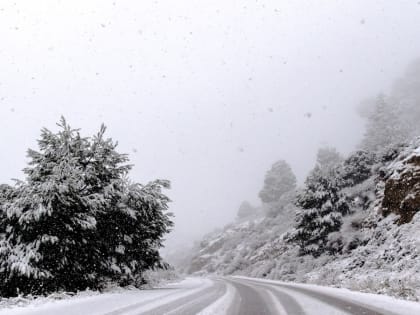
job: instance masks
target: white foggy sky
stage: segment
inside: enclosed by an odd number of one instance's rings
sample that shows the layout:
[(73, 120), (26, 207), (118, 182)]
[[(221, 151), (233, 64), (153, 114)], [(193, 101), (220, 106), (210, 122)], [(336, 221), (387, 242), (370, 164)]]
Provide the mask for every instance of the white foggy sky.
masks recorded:
[[(419, 34), (420, 8), (418, 1), (330, 1), (226, 1), (216, 0), (186, 1), (4, 1), (0, 3), (0, 123), (2, 130), (0, 140), (0, 182), (10, 182), (10, 178), (22, 178), (26, 148), (35, 146), (41, 126), (54, 129), (60, 115), (64, 115), (73, 127), (82, 128), (84, 135), (95, 133), (102, 121), (108, 126), (108, 135), (120, 142), (120, 151), (128, 153), (135, 167), (131, 175), (134, 180), (144, 182), (158, 178), (169, 178), (173, 185), (171, 210), (176, 214), (174, 231), (168, 238), (172, 243), (194, 238), (232, 219), (241, 201), (246, 199), (256, 204), (265, 171), (278, 159), (288, 159), (301, 182), (312, 165), (317, 147), (327, 144), (335, 146), (344, 153), (354, 149), (363, 132), (363, 125), (355, 110), (361, 100), (387, 90), (392, 82), (412, 59), (420, 56), (420, 38)], [(304, 117), (309, 111), (311, 118)]]

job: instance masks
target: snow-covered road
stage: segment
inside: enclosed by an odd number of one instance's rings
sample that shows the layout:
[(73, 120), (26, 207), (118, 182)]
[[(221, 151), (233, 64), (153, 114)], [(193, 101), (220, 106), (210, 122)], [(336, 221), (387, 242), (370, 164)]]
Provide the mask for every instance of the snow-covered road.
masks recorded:
[(128, 315), (191, 315), (195, 314), (206, 315), (216, 314), (237, 315), (262, 315), (266, 314), (297, 315), (339, 315), (343, 314), (364, 315), (409, 315), (420, 314), (420, 303), (402, 301), (390, 297), (353, 292), (348, 290), (329, 288), (311, 285), (294, 284), (265, 280), (240, 277), (230, 277), (228, 278), (188, 278), (180, 282), (167, 285), (161, 288), (150, 290), (129, 290), (117, 293), (110, 293), (88, 296), (81, 296), (59, 301), (38, 301), (24, 307), (4, 308), (0, 310), (0, 315)]

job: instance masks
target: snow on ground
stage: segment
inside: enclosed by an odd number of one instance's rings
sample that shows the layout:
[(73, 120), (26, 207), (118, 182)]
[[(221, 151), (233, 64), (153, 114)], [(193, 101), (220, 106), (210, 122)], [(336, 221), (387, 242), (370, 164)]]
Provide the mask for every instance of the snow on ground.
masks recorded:
[(17, 306), (13, 307), (4, 307), (0, 308), (0, 315), (63, 315), (86, 314), (87, 309), (89, 315), (118, 314), (117, 309), (126, 308), (128, 312), (130, 307), (136, 312), (145, 311), (149, 310), (164, 303), (168, 303), (188, 295), (204, 290), (212, 285), (212, 281), (207, 279), (193, 278), (188, 278), (179, 282), (166, 285), (163, 287), (150, 290), (126, 290), (116, 293), (106, 293), (97, 295), (85, 296), (77, 296), (67, 299), (56, 301), (52, 301), (45, 299), (35, 300), (28, 305), (21, 307)]
[(274, 308), (277, 310), (280, 315), (287, 315), (287, 312), (284, 307), (279, 301), (276, 297), (270, 290), (266, 290), (266, 293), (267, 295), (270, 299), (273, 304)]
[[(52, 301), (48, 299), (38, 299), (23, 307), (16, 306), (0, 308), (0, 315), (71, 315), (78, 314), (101, 315), (136, 315), (142, 312), (147, 312), (163, 305), (167, 305), (186, 297), (200, 294), (215, 284), (213, 280), (200, 278), (188, 278), (184, 280), (154, 289), (146, 290), (123, 290), (119, 292), (90, 295), (80, 295), (57, 301)], [(318, 309), (322, 315), (334, 315), (343, 314), (342, 310), (336, 308), (333, 304), (329, 305), (315, 298), (289, 288), (272, 286), (272, 284), (282, 284), (307, 289), (352, 302), (358, 305), (385, 310), (395, 314), (404, 315), (420, 314), (420, 303), (400, 300), (387, 296), (356, 292), (345, 289), (340, 289), (308, 284), (301, 284), (238, 276), (233, 278), (244, 280), (251, 280), (259, 283), (254, 288), (260, 288), (272, 302), (274, 307), (283, 315), (285, 309), (276, 296), (276, 291), (291, 295), (307, 314), (312, 314)], [(200, 312), (199, 315), (217, 315), (228, 314), (232, 305), (238, 300), (238, 290), (229, 281), (225, 281), (227, 289), (224, 294)]]
[(235, 288), (230, 284), (228, 283), (226, 284), (227, 288), (226, 293), (220, 298), (216, 301), (207, 307), (198, 314), (196, 315), (216, 315), (227, 314), (229, 308), (232, 304), (235, 298), (236, 293)]
[[(409, 315), (420, 314), (420, 303), (403, 300), (401, 300), (388, 296), (366, 293), (357, 292), (341, 288), (335, 288), (309, 284), (301, 284), (254, 278), (239, 276), (235, 276), (234, 278), (251, 280), (269, 284), (281, 284), (310, 289), (315, 291), (351, 301), (357, 304), (363, 304), (388, 310), (389, 311), (401, 315)], [(295, 296), (298, 294), (294, 293), (292, 294)]]
[[(268, 286), (267, 287), (283, 293), (289, 294), (289, 295), (293, 296), (302, 308), (305, 314), (315, 314), (313, 310), (320, 310), (320, 315), (342, 315), (343, 311), (336, 308), (318, 300), (301, 293), (294, 292), (290, 292), (286, 289), (278, 287)], [(272, 291), (266, 289), (266, 293), (270, 298), (277, 311), (282, 315), (288, 315), (284, 307), (280, 302), (275, 296)], [(264, 283), (264, 281), (260, 281), (258, 282)]]

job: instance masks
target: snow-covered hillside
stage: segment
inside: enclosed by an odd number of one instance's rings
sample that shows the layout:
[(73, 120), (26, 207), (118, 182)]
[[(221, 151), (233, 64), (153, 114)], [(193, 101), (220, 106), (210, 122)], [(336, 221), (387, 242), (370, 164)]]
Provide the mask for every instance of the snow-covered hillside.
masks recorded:
[(339, 230), (330, 232), (325, 242), (336, 246), (336, 252), (327, 249), (319, 255), (303, 254), (301, 248), (289, 240), (295, 229), (294, 216), (290, 213), (297, 210), (290, 203), (286, 211), (281, 211), (275, 216), (255, 217), (230, 224), (224, 230), (208, 235), (196, 250), (193, 258), (187, 271), (191, 273), (208, 273), (245, 275), (266, 278), (344, 287), (369, 292), (383, 293), (414, 300), (420, 300), (420, 212), (420, 161), (420, 138), (407, 145), (401, 146), (385, 153), (370, 166), (370, 174), (362, 181), (344, 188), (338, 193), (350, 208), (342, 217), (342, 222)]

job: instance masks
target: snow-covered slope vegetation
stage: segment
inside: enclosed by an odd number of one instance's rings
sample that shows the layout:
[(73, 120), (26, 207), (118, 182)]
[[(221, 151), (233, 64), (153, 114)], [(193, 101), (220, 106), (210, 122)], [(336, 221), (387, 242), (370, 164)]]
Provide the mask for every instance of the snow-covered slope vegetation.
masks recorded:
[(324, 148), (319, 151), (316, 164), (302, 187), (296, 189), (294, 176), (286, 162), (278, 162), (268, 171), (260, 197), (262, 204), (259, 214), (238, 220), (220, 231), (208, 235), (196, 248), (187, 271), (191, 273), (204, 272), (223, 274), (237, 274), (276, 279), (340, 286), (367, 291), (384, 293), (412, 299), (420, 299), (420, 140), (419, 124), (420, 118), (420, 62), (413, 65), (405, 76), (397, 84), (389, 96), (382, 95), (372, 102), (364, 114), (367, 119), (367, 131), (358, 149), (347, 157), (343, 157), (333, 148)]
[[(318, 190), (317, 198), (327, 195), (325, 203), (321, 205), (322, 211), (295, 208), (294, 204), (276, 205), (279, 212), (276, 216), (263, 216), (253, 217), (230, 224), (222, 231), (210, 234), (201, 243), (187, 271), (191, 273), (199, 273), (238, 274), (275, 279), (341, 286), (374, 292), (380, 292), (415, 299), (420, 298), (420, 214), (416, 214), (413, 209), (420, 210), (419, 175), (420, 167), (410, 162), (420, 159), (420, 139), (405, 147), (392, 161), (378, 162), (372, 166), (372, 174), (361, 182), (338, 191), (339, 198), (329, 193)], [(405, 190), (399, 190), (400, 206), (395, 208), (388, 206), (390, 197), (394, 201), (392, 187), (404, 185), (407, 181), (411, 183)], [(330, 199), (336, 200), (341, 207), (335, 208)], [(297, 203), (304, 197), (306, 192), (300, 192)], [(297, 217), (293, 220), (292, 210), (297, 211)], [(346, 164), (346, 160), (339, 169)]]

